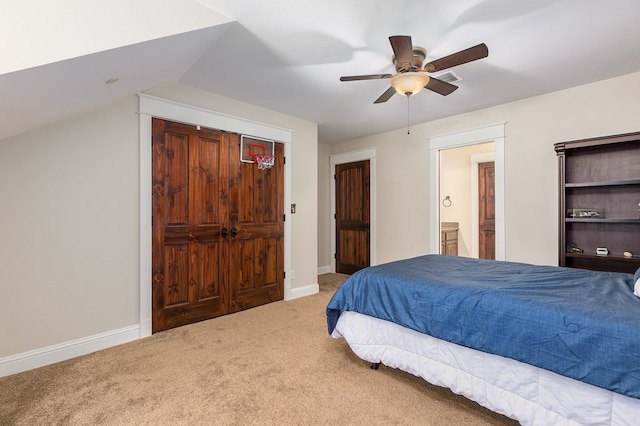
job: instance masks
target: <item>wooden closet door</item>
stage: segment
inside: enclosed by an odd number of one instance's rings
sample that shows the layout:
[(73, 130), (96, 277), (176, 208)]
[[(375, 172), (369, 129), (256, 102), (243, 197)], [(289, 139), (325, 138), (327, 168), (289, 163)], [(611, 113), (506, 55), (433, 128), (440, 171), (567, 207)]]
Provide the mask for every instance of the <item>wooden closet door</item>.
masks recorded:
[(240, 162), (240, 135), (153, 119), (152, 177), (153, 181), (152, 262), (152, 331), (156, 332), (279, 300), (284, 297), (284, 145), (275, 143), (276, 162), (272, 169), (259, 170), (255, 164)]
[(261, 170), (253, 163), (240, 162), (240, 135), (229, 135), (232, 139), (229, 188), (230, 212), (229, 220), (230, 230), (229, 242), (230, 248), (230, 313), (283, 299), (284, 294), (284, 144), (275, 143), (275, 163), (272, 168)]
[(153, 307), (152, 328), (154, 332), (218, 316), (228, 312), (228, 278), (229, 246), (221, 232), (228, 220), (229, 144), (227, 133), (153, 119), (152, 177), (152, 208), (153, 212), (152, 237), (152, 301)]

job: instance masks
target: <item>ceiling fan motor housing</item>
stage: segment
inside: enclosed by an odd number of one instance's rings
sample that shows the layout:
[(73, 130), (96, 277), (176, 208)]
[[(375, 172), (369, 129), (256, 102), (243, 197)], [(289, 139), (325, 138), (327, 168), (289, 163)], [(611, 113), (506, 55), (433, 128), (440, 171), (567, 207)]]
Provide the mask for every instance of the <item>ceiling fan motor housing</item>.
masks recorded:
[(426, 57), (427, 52), (424, 48), (417, 46), (413, 46), (413, 64), (407, 64), (399, 63), (394, 55), (392, 58), (393, 63), (397, 72), (400, 73), (405, 72), (416, 71), (422, 68), (422, 65)]

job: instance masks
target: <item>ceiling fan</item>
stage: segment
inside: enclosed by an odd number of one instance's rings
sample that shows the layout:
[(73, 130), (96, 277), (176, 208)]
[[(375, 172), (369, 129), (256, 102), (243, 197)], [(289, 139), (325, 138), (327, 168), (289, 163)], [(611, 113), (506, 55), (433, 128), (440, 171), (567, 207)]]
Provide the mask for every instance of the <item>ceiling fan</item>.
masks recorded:
[(340, 77), (340, 81), (349, 81), (391, 78), (391, 87), (373, 102), (382, 103), (387, 101), (396, 93), (408, 96), (414, 95), (424, 88), (445, 96), (455, 91), (458, 87), (452, 84), (428, 75), (428, 74), (487, 57), (489, 52), (487, 46), (483, 43), (430, 62), (423, 66), (426, 55), (426, 49), (412, 45), (411, 36), (398, 35), (389, 37), (394, 54), (392, 61), (396, 70), (396, 74), (378, 74), (347, 76)]

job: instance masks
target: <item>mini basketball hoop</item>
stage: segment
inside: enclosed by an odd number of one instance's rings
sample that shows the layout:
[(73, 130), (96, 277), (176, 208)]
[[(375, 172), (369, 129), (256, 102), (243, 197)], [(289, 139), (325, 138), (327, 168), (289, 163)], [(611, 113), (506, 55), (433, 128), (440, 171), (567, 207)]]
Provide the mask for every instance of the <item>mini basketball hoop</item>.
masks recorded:
[(267, 169), (273, 167), (275, 163), (275, 156), (270, 154), (259, 154), (252, 157), (254, 158), (254, 162), (258, 165), (258, 169), (261, 170)]

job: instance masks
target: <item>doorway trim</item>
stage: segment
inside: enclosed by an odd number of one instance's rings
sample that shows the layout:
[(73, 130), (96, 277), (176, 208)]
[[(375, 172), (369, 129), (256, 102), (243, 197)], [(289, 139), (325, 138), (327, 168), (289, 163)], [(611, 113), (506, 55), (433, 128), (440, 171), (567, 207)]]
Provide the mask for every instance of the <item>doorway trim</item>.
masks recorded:
[(441, 150), (490, 142), (494, 142), (495, 152), (495, 206), (496, 210), (495, 255), (496, 260), (506, 260), (505, 185), (505, 131), (506, 121), (477, 128), (434, 136), (429, 138), (430, 166), (430, 253), (436, 254), (440, 252), (441, 243), (439, 202), (440, 196), (439, 192), (440, 182), (439, 155)]
[[(139, 246), (140, 286), (140, 338), (152, 335), (152, 297), (151, 293), (152, 271), (152, 155), (152, 118), (160, 118), (172, 121), (269, 139), (284, 143), (286, 161), (284, 173), (284, 203), (286, 215), (286, 206), (291, 205), (292, 130), (266, 124), (230, 115), (145, 94), (139, 93), (139, 132), (140, 174), (139, 178), (140, 188)], [(291, 220), (284, 220), (284, 300), (292, 300), (291, 277)]]
[(335, 189), (335, 184), (334, 177), (336, 173), (335, 166), (341, 164), (369, 160), (370, 174), (370, 244), (370, 266), (376, 265), (376, 246), (377, 235), (376, 218), (376, 148), (330, 155), (330, 181), (331, 213), (332, 217), (331, 224), (331, 259), (330, 272), (335, 274), (336, 268), (336, 260), (334, 256), (336, 252), (336, 223), (335, 214), (336, 210)]

